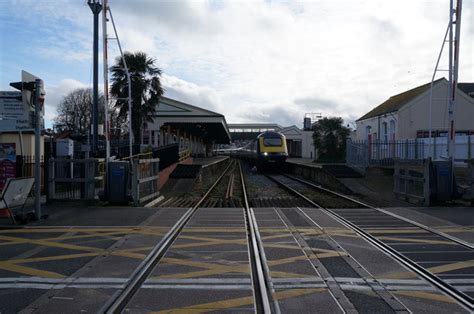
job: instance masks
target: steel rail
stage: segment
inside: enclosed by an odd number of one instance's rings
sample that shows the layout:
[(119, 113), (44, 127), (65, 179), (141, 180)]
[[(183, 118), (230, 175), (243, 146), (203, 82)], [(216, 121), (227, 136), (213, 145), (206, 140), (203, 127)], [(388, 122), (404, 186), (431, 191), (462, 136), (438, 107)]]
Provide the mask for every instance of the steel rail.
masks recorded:
[(266, 263), (266, 259), (264, 255), (264, 249), (259, 235), (258, 228), (254, 214), (253, 209), (249, 207), (248, 199), (245, 182), (240, 162), (238, 162), (239, 168), (246, 216), (247, 220), (249, 244), (251, 245), (250, 251), (252, 266), (252, 281), (257, 283), (258, 287), (258, 291), (254, 290), (254, 295), (257, 313), (259, 312), (268, 313), (272, 313), (272, 303), (274, 304), (274, 312), (279, 313), (279, 307), (272, 301), (271, 284), (270, 277), (268, 271), (265, 267)]
[(228, 185), (227, 184), (227, 189), (225, 198), (228, 199), (233, 197), (234, 179), (234, 174), (231, 174), (229, 178)]
[(348, 196), (325, 188), (321, 186), (315, 184), (290, 175), (284, 174), (280, 174), (286, 177), (294, 180), (304, 184), (328, 193), (345, 199), (352, 202), (377, 211), (381, 212), (385, 214), (404, 221), (408, 223), (412, 224), (427, 231), (438, 235), (465, 247), (469, 249), (474, 250), (474, 245), (468, 242), (458, 238), (432, 228), (412, 220), (385, 210), (360, 201), (352, 198)]
[(329, 209), (323, 207), (284, 183), (272, 177), (267, 175), (268, 178), (289, 191), (291, 193), (297, 195), (305, 200), (310, 204), (315, 207), (325, 211), (338, 222), (350, 229), (354, 231), (370, 243), (382, 251), (388, 254), (403, 265), (432, 284), (446, 294), (450, 296), (460, 303), (463, 306), (470, 311), (474, 311), (474, 303), (471, 297), (458, 290), (435, 275), (428, 271), (386, 244), (379, 240), (345, 218)]
[(133, 297), (164, 255), (187, 223), (208, 196), (214, 189), (231, 167), (232, 163), (230, 163), (219, 177), (208, 190), (205, 194), (193, 207), (189, 208), (186, 212), (154, 247), (150, 253), (146, 257), (135, 270), (130, 277), (124, 288), (116, 292), (102, 308), (99, 312), (104, 313), (119, 313), (123, 311), (128, 303)]

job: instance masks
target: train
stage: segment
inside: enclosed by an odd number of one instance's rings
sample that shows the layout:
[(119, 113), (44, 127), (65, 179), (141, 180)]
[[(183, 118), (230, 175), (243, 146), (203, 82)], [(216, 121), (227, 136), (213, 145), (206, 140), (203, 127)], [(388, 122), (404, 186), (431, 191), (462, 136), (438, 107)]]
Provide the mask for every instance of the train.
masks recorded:
[(282, 133), (271, 131), (267, 131), (260, 134), (247, 145), (237, 150), (233, 151), (232, 155), (236, 157), (248, 160), (252, 164), (260, 168), (276, 165), (282, 165), (286, 160), (288, 156), (288, 152), (286, 142), (286, 138)]

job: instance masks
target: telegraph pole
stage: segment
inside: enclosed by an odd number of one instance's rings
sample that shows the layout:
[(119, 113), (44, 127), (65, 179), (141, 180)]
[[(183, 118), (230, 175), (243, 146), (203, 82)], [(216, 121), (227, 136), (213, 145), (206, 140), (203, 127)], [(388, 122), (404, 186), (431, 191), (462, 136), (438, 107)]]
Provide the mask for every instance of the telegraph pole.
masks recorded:
[(107, 21), (108, 21), (107, 16), (107, 0), (103, 0), (102, 21), (103, 43), (103, 64), (104, 86), (105, 113), (105, 117), (104, 125), (105, 129), (106, 147), (106, 156), (105, 154), (106, 162), (106, 169), (107, 169), (110, 156), (110, 132), (109, 109), (109, 100), (108, 77), (108, 54)]
[[(449, 118), (449, 128), (447, 154), (454, 162), (455, 154), (455, 130), (454, 111), (456, 106), (457, 86), (459, 63), (459, 52), (460, 38), (461, 22), (462, 0), (457, 0), (456, 9), (453, 4), (454, 0), (450, 0), (450, 21), (449, 42), (450, 46), (449, 53), (449, 104), (448, 108)], [(453, 15), (455, 15), (455, 20), (453, 20)]]
[(94, 16), (93, 33), (93, 93), (92, 116), (93, 133), (92, 144), (92, 151), (93, 155), (97, 155), (98, 137), (98, 35), (99, 13), (101, 12), (102, 6), (98, 0), (88, 0), (88, 4)]
[[(43, 83), (41, 79), (36, 79), (35, 82), (34, 97), (35, 119), (35, 183), (35, 215), (38, 220), (42, 218), (41, 209), (41, 202), (40, 204), (41, 196), (41, 155), (40, 145), (41, 133), (41, 114), (42, 108), (40, 108), (41, 95), (43, 88)], [(44, 160), (45, 165), (47, 160)]]

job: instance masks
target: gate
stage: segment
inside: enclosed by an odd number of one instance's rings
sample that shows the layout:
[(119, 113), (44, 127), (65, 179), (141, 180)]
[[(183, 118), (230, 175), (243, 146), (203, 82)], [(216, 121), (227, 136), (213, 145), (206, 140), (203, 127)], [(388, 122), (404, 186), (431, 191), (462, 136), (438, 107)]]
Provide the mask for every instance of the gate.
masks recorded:
[(93, 158), (89, 159), (59, 159), (51, 158), (49, 161), (48, 186), (49, 184), (48, 195), (50, 200), (94, 200), (96, 194), (95, 187), (95, 171), (98, 165), (98, 160)]
[(145, 202), (156, 198), (159, 194), (158, 188), (159, 184), (159, 158), (152, 159), (133, 159), (132, 192), (134, 204), (136, 207)]

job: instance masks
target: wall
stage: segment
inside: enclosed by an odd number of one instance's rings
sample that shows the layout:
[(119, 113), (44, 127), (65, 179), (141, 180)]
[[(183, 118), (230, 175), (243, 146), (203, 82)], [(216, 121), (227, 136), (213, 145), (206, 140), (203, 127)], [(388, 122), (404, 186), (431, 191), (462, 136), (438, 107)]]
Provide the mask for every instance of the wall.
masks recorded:
[(315, 152), (314, 143), (312, 135), (313, 135), (313, 131), (301, 131), (303, 132), (302, 137), (302, 157), (305, 158), (311, 158), (315, 159)]
[[(366, 130), (367, 126), (370, 126), (370, 132), (372, 140), (378, 139), (380, 134), (380, 139), (384, 139), (383, 128), (383, 124), (387, 122), (388, 134), (387, 133), (388, 139), (397, 139), (399, 136), (399, 128), (398, 124), (399, 118), (397, 112), (393, 112), (386, 114), (379, 117), (370, 118), (365, 120), (355, 122), (357, 128), (356, 133), (354, 136), (356, 140), (367, 140), (367, 134)], [(395, 126), (394, 130), (390, 128), (392, 120)]]
[[(16, 143), (16, 152), (17, 156), (20, 155), (24, 155), (35, 156), (35, 139), (34, 134), (22, 134), (22, 141), (23, 151), (21, 150), (20, 143), (20, 138), (19, 133), (0, 133), (0, 143)], [(40, 151), (42, 157), (44, 154), (44, 136), (41, 136), (40, 141)]]
[[(421, 96), (399, 110), (399, 139), (412, 138), (416, 138), (418, 130), (429, 130), (429, 91)], [(432, 114), (432, 130), (448, 130), (449, 128), (447, 97), (447, 90), (449, 85), (447, 81), (442, 81), (434, 87), (433, 91)], [(459, 91), (457, 92), (457, 101), (454, 113), (455, 125), (455, 130), (470, 130), (474, 129), (474, 124), (472, 120), (474, 116), (474, 99)]]
[[(285, 130), (285, 128), (282, 132), (285, 136), (287, 140), (294, 140), (301, 141), (301, 157), (304, 158), (315, 158), (315, 152), (313, 139), (312, 137), (313, 131), (305, 131), (298, 129), (297, 130), (291, 129)], [(298, 134), (295, 133), (298, 132)]]

